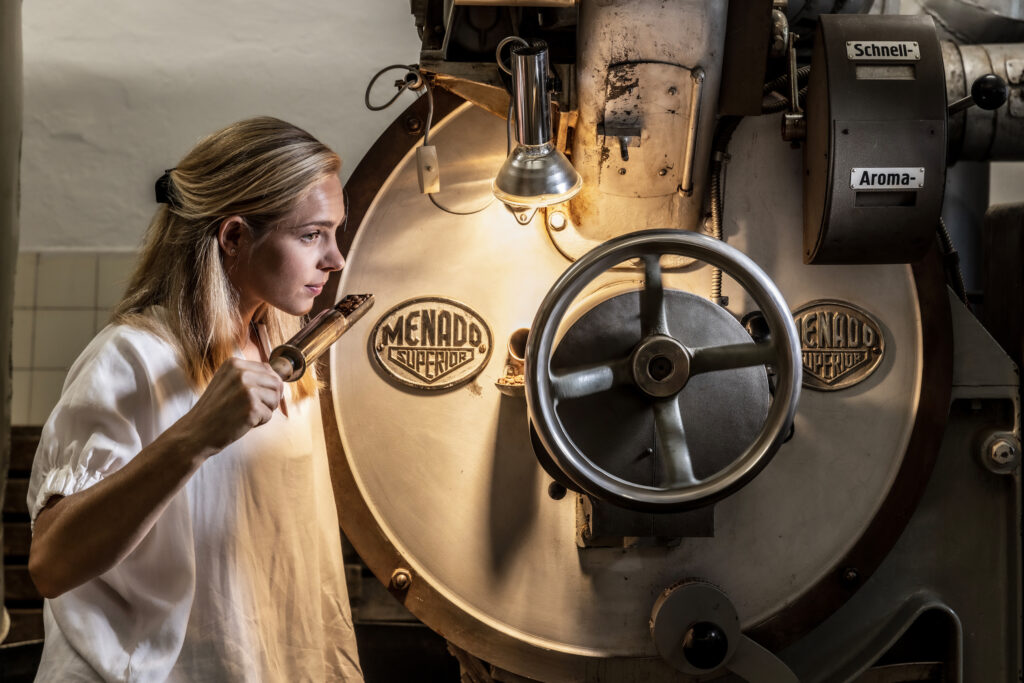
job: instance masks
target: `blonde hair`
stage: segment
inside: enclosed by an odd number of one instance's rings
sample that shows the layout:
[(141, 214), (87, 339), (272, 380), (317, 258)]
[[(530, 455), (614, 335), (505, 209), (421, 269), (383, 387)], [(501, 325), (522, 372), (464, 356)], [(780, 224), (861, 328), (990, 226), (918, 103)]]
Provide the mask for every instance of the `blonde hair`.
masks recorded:
[[(149, 329), (167, 339), (179, 349), (186, 372), (198, 390), (206, 386), (219, 366), (233, 355), (239, 341), (236, 335), (244, 321), (239, 319), (237, 294), (224, 269), (218, 237), (219, 225), (226, 216), (242, 216), (257, 240), (271, 232), (317, 182), (339, 173), (341, 162), (336, 153), (302, 129), (273, 117), (258, 117), (237, 122), (203, 139), (169, 173), (168, 204), (160, 204), (149, 226), (144, 244), (126, 293), (114, 311), (112, 321)], [(301, 319), (264, 304), (253, 317), (266, 325), (271, 347), (284, 342), (301, 328)], [(318, 385), (312, 371), (293, 385), (293, 396), (300, 399), (314, 394)], [(160, 320), (145, 312), (155, 305), (165, 308)]]

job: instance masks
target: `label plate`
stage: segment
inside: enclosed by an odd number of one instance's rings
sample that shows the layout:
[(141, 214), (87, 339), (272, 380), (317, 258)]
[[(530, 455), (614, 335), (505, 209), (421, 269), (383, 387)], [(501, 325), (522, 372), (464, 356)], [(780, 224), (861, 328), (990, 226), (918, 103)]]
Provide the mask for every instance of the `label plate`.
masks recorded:
[(810, 389), (834, 391), (851, 387), (867, 379), (879, 366), (884, 356), (884, 338), (880, 324), (867, 312), (850, 304), (836, 300), (817, 300), (809, 303), (796, 310), (793, 314), (800, 340), (803, 365), (803, 386)]
[(920, 56), (919, 44), (915, 41), (846, 41), (848, 59), (852, 61), (920, 61)]
[(920, 167), (889, 167), (887, 168), (852, 168), (850, 179), (851, 188), (855, 190), (887, 191), (900, 190), (916, 190), (924, 187), (925, 169)]
[(470, 380), (486, 366), (491, 354), (492, 338), (490, 329), (478, 314), (462, 303), (442, 297), (421, 297), (408, 300), (387, 311), (376, 323), (371, 338), (371, 355), (379, 369), (389, 377), (402, 384), (424, 390), (437, 390), (450, 388)]

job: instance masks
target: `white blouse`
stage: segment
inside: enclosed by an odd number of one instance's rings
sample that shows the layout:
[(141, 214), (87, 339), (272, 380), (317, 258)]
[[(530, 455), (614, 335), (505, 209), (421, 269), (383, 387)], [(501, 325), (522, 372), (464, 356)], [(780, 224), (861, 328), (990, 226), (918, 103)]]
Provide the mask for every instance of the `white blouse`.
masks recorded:
[[(38, 681), (214, 682), (219, 681), (362, 681), (341, 556), (339, 530), (317, 399), (290, 404), (287, 418), (278, 409), (270, 420), (206, 461), (178, 493), (137, 548), (114, 569), (44, 604), (45, 641)], [(111, 325), (98, 334), (69, 371), (60, 400), (44, 426), (31, 477), (28, 499), (32, 522), (51, 496), (78, 493), (115, 471), (184, 415), (198, 400), (171, 346), (154, 334), (125, 325)]]

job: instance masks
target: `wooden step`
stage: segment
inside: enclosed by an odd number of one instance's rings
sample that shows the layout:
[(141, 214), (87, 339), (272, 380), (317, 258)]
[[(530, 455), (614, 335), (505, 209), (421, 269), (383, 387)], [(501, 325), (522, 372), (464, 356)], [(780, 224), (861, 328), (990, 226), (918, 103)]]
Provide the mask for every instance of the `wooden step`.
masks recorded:
[(42, 609), (37, 607), (32, 609), (8, 609), (11, 620), (11, 627), (8, 635), (4, 642), (5, 646), (23, 642), (42, 639), (44, 635)]
[(4, 515), (11, 515), (28, 516), (28, 510), (26, 498), (28, 493), (29, 483), (28, 478), (10, 478), (7, 483), (6, 494), (4, 498), (2, 511)]
[(4, 563), (9, 564), (12, 557), (24, 558), (28, 558), (31, 539), (31, 530), (28, 522), (4, 522), (3, 527), (3, 549)]
[(42, 598), (31, 579), (27, 565), (22, 564), (4, 565), (4, 595), (5, 603), (16, 601), (37, 601), (41, 602)]
[(39, 443), (41, 432), (41, 427), (35, 426), (28, 427), (24, 426), (13, 426), (11, 430), (11, 448), (10, 471), (12, 475), (22, 474), (27, 475), (31, 472), (33, 459)]

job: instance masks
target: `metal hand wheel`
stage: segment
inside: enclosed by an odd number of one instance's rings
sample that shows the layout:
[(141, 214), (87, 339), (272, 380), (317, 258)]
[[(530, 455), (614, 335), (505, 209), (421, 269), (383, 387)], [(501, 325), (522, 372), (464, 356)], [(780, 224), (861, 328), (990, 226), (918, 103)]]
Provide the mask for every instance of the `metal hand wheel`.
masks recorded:
[[(533, 323), (526, 347), (525, 382), (528, 409), (540, 440), (562, 471), (587, 494), (632, 509), (650, 511), (684, 510), (701, 506), (732, 494), (759, 473), (782, 444), (791, 427), (800, 390), (802, 365), (796, 328), (786, 303), (769, 277), (749, 257), (722, 242), (700, 234), (675, 230), (651, 230), (624, 235), (606, 242), (584, 255), (563, 273), (542, 302)], [(698, 374), (769, 364), (775, 366), (776, 382), (773, 398), (760, 431), (746, 450), (730, 464), (704, 479), (696, 478), (676, 395)], [(691, 348), (669, 335), (660, 259), (665, 253), (689, 257), (721, 268), (749, 293), (763, 314), (770, 333), (765, 341)], [(571, 302), (596, 276), (633, 257), (645, 262), (645, 285), (640, 295), (642, 339), (628, 356), (575, 368), (552, 370), (551, 362), (556, 332)], [(628, 481), (601, 468), (574, 444), (556, 410), (558, 404), (631, 384), (650, 400), (654, 413), (662, 486), (651, 486)]]

